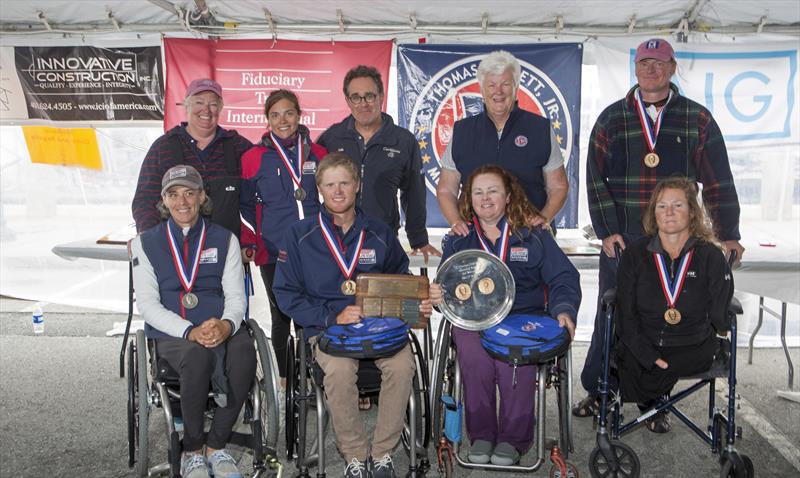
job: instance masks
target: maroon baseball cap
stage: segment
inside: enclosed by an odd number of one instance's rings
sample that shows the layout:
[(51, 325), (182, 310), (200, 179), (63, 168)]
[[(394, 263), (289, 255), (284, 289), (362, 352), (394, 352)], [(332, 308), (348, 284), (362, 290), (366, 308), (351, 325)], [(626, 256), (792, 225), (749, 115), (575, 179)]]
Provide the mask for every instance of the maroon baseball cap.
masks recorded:
[(202, 79), (197, 79), (191, 82), (186, 92), (185, 98), (188, 98), (199, 93), (206, 91), (211, 91), (221, 98), (222, 96), (222, 88), (219, 83), (211, 79), (206, 78)]
[(654, 38), (643, 42), (637, 47), (635, 58), (635, 62), (645, 59), (653, 59), (664, 62), (667, 62), (674, 59), (674, 51), (671, 45), (666, 40)]

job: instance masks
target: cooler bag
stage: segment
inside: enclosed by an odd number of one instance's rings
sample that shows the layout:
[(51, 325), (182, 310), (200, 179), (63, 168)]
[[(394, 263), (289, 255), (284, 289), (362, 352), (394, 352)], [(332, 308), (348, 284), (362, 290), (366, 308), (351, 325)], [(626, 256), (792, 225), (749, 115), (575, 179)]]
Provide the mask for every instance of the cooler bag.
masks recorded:
[(370, 359), (390, 357), (397, 353), (407, 344), (409, 327), (403, 320), (396, 318), (366, 317), (358, 323), (328, 326), (321, 334), (318, 342), (320, 350), (330, 355), (360, 359)]
[(494, 357), (513, 365), (525, 365), (545, 362), (561, 354), (569, 348), (570, 340), (567, 329), (560, 327), (558, 321), (549, 316), (523, 315), (508, 315), (502, 322), (481, 332), (481, 342), (485, 350)]

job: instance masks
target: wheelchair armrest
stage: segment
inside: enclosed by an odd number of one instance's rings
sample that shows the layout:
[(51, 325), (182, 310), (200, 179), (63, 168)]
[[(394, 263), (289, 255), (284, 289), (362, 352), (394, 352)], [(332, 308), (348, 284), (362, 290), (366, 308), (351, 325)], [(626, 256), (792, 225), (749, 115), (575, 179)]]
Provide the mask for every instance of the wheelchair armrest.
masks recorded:
[(603, 304), (608, 305), (612, 304), (615, 302), (616, 292), (616, 288), (613, 288), (606, 290), (602, 297), (602, 300)]
[(743, 314), (743, 310), (742, 306), (740, 302), (736, 297), (732, 297), (731, 301), (728, 307), (728, 311), (733, 314), (738, 315), (739, 315)]

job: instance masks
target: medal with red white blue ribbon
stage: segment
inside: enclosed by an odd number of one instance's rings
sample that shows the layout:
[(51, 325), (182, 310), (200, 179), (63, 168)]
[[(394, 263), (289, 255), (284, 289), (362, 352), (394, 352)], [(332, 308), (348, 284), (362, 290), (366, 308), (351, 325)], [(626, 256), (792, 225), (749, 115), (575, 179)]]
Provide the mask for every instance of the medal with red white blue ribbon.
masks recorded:
[(303, 140), (302, 136), (298, 134), (297, 149), (297, 153), (296, 170), (286, 152), (282, 147), (272, 132), (270, 132), (270, 138), (278, 154), (289, 173), (292, 180), (294, 192), (294, 197), (297, 203), (299, 218), (304, 220), (304, 215), (301, 202), (307, 197), (307, 193), (302, 187), (301, 183), (304, 159), (303, 152)]
[(353, 255), (348, 262), (342, 254), (347, 252), (345, 251), (340, 252), (340, 247), (337, 246), (338, 240), (327, 226), (324, 221), (321, 213), (318, 213), (318, 220), (324, 238), (333, 258), (339, 267), (346, 280), (341, 284), (341, 290), (344, 295), (355, 295), (356, 291), (356, 283), (351, 278), (356, 267), (364, 241), (365, 234), (363, 229), (359, 234), (356, 246), (353, 251)]
[[(660, 129), (662, 116), (666, 108), (662, 107), (658, 112), (652, 128), (650, 124), (640, 89), (636, 90), (635, 100), (640, 121), (649, 152), (644, 158), (645, 165), (651, 168), (655, 168), (660, 162), (660, 158), (655, 152), (656, 143)], [(670, 90), (670, 95), (667, 101), (667, 104), (671, 98), (672, 94)]]
[(693, 250), (689, 250), (681, 260), (678, 271), (673, 281), (670, 280), (664, 258), (660, 253), (653, 253), (659, 275), (659, 278), (668, 307), (664, 314), (664, 318), (667, 323), (671, 325), (675, 325), (681, 321), (681, 314), (675, 306), (677, 299), (681, 292), (693, 255)]
[(494, 252), (484, 238), (484, 235), (477, 218), (473, 217), (473, 222), (476, 229), (479, 241), (483, 250), (500, 258), (501, 261), (506, 262), (506, 260), (508, 249), (508, 239), (510, 235), (510, 230), (509, 225), (505, 218), (501, 219), (502, 224), (501, 233), (499, 239), (499, 243), (497, 249), (497, 253)]
[[(205, 222), (201, 220), (201, 231), (197, 242), (198, 246), (194, 257), (190, 264), (191, 268), (188, 272), (186, 271), (183, 257), (178, 247), (177, 242), (172, 233), (171, 227), (167, 224), (166, 231), (172, 257), (175, 268), (178, 273), (178, 277), (185, 292), (180, 294), (182, 308), (191, 309), (195, 308), (199, 301), (197, 296), (191, 292), (198, 273), (201, 254), (203, 249), (206, 236)], [(185, 252), (188, 256), (188, 247)]]

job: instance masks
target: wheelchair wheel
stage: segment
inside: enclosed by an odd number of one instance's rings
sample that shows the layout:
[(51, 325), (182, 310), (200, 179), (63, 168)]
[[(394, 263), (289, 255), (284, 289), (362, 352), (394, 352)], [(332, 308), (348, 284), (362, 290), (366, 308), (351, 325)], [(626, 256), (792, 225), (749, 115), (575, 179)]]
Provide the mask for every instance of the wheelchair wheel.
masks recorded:
[[(412, 349), (412, 354), (414, 358), (416, 371), (414, 375), (412, 387), (412, 392), (415, 396), (417, 407), (418, 407), (416, 421), (416, 449), (418, 456), (425, 457), (427, 456), (426, 450), (428, 446), (431, 430), (430, 409), (428, 371), (421, 347), (415, 335), (410, 333), (410, 345)], [(401, 437), (403, 445), (407, 452), (410, 452), (410, 424), (411, 417), (407, 410), (406, 415), (406, 419)]]
[(612, 477), (623, 478), (636, 478), (640, 476), (640, 463), (635, 451), (621, 441), (610, 441), (611, 450), (617, 458), (618, 469), (614, 470), (607, 460), (599, 447), (595, 447), (591, 453), (589, 459), (589, 468), (592, 478), (598, 478)]
[(296, 403), (295, 399), (297, 392), (297, 367), (294, 342), (293, 338), (290, 336), (287, 341), (286, 358), (286, 384), (285, 405), (284, 409), (285, 413), (285, 438), (287, 459), (291, 461), (294, 457), (295, 442), (297, 434), (296, 428), (297, 424), (295, 405)]
[(571, 409), (568, 397), (568, 382), (569, 378), (565, 366), (564, 368), (566, 355), (557, 360), (555, 367), (556, 379), (554, 383), (556, 394), (558, 412), (559, 442), (559, 447), (564, 458), (566, 460), (573, 449), (570, 433), (569, 425)]
[(548, 476), (550, 478), (579, 478), (579, 473), (576, 467), (570, 463), (566, 463), (567, 470), (566, 475), (563, 475), (560, 468), (556, 465), (553, 465), (550, 470)]
[(127, 362), (127, 382), (128, 388), (127, 411), (128, 449), (129, 453), (128, 462), (128, 467), (133, 469), (136, 459), (136, 443), (138, 430), (136, 421), (137, 407), (138, 387), (136, 375), (136, 354), (134, 342), (129, 341), (126, 352)]
[(149, 437), (148, 433), (149, 425), (149, 404), (148, 398), (149, 394), (148, 377), (147, 345), (145, 335), (143, 330), (138, 330), (136, 334), (136, 346), (134, 354), (136, 356), (137, 368), (136, 372), (137, 392), (137, 418), (138, 440), (137, 473), (139, 477), (144, 477), (148, 476), (149, 463), (148, 446)]
[(454, 377), (452, 376), (454, 363), (450, 353), (451, 337), (451, 327), (450, 322), (446, 320), (442, 320), (438, 332), (438, 338), (434, 353), (434, 373), (431, 378), (432, 388), (430, 399), (430, 408), (432, 411), (432, 421), (431, 426), (433, 443), (438, 443), (444, 432), (444, 406), (441, 402), (440, 398), (444, 395), (452, 394), (452, 389)]
[(264, 333), (258, 324), (252, 319), (248, 319), (247, 324), (256, 346), (257, 360), (256, 378), (259, 384), (259, 392), (261, 396), (261, 405), (260, 417), (262, 433), (262, 444), (270, 450), (275, 450), (277, 444), (279, 431), (278, 404), (278, 397), (273, 369), (273, 354)]
[(754, 466), (751, 459), (748, 456), (734, 452), (724, 454), (720, 478), (752, 478), (754, 475)]

